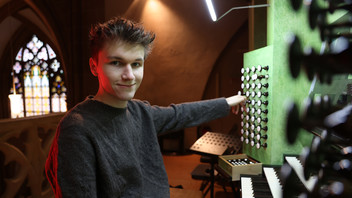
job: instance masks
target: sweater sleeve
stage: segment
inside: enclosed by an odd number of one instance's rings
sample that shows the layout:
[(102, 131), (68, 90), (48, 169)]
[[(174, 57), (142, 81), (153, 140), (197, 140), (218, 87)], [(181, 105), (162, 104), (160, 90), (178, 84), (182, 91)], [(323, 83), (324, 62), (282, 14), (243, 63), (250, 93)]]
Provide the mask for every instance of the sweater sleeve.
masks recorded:
[(78, 126), (72, 126), (64, 127), (60, 125), (58, 128), (47, 162), (46, 167), (47, 176), (53, 188), (56, 197), (97, 197), (96, 186), (97, 186), (96, 181), (95, 153), (92, 145), (88, 137), (84, 135), (83, 129)]
[(196, 126), (209, 121), (224, 117), (228, 115), (230, 111), (230, 107), (227, 103), (225, 98), (220, 98), (216, 99), (206, 100), (196, 102), (182, 103), (177, 105), (173, 104), (167, 107), (152, 106), (152, 110), (151, 110), (156, 129), (159, 134), (166, 131), (175, 131), (184, 128)]

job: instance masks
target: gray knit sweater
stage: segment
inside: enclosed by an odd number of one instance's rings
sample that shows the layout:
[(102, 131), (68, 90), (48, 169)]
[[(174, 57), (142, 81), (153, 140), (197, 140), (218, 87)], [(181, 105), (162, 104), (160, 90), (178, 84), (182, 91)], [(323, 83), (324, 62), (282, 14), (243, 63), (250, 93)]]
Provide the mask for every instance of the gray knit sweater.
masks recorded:
[(163, 132), (178, 130), (187, 127), (195, 126), (208, 121), (228, 115), (230, 108), (224, 98), (174, 105), (167, 107), (152, 106), (146, 102), (134, 100), (128, 102), (127, 108), (114, 108), (89, 97), (69, 111), (59, 124), (46, 165), (46, 172), (48, 179), (52, 185), (56, 197), (132, 197), (169, 198), (169, 189), (168, 180), (157, 139), (157, 135)]

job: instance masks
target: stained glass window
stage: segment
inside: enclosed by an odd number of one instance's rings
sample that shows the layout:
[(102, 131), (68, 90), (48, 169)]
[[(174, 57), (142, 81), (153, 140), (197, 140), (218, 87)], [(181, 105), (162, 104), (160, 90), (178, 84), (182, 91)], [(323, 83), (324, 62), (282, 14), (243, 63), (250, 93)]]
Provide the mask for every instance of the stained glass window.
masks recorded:
[[(16, 98), (19, 100), (16, 104), (11, 104), (11, 118), (48, 114), (52, 112), (67, 112), (66, 95), (66, 89), (64, 81), (63, 70), (60, 63), (57, 59), (56, 54), (49, 44), (43, 42), (34, 34), (32, 38), (24, 47), (22, 47), (18, 52), (15, 58), (15, 63), (12, 67), (12, 73), (13, 85), (10, 89), (10, 95), (20, 95)], [(15, 114), (13, 113), (15, 105), (18, 112), (20, 113)]]

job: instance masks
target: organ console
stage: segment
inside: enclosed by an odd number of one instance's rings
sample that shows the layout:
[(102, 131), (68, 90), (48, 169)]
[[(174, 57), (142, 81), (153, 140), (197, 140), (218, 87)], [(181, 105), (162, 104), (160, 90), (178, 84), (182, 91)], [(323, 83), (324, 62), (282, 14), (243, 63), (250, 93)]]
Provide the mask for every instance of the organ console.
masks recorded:
[[(284, 9), (286, 1), (273, 0), (270, 7), (291, 16), (282, 20), (275, 18), (281, 24), (275, 23), (279, 26), (287, 22), (283, 29), (293, 24), (300, 26), (304, 25), (314, 33), (302, 36), (301, 28), (292, 28), (296, 34), (290, 37), (279, 33), (280, 37), (290, 38), (286, 50), (287, 54), (281, 53), (280, 42), (275, 43), (275, 39), (282, 41), (275, 35), (269, 35), (273, 37), (272, 46), (252, 51), (245, 55), (244, 67), (241, 71), (242, 91), (247, 97), (246, 107), (247, 111), (242, 108), (241, 139), (246, 154), (253, 155), (264, 161), (262, 168), (262, 174), (256, 175), (241, 174), (241, 197), (270, 197), (279, 198), (302, 197), (322, 198), (329, 197), (352, 197), (352, 63), (351, 59), (352, 53), (351, 31), (352, 23), (352, 0), (328, 0), (321, 2), (314, 0), (304, 1), (307, 10), (301, 10), (296, 15), (292, 15)], [(292, 7), (297, 11), (302, 7), (302, 0), (290, 0)], [(336, 19), (331, 21), (331, 13), (345, 11)], [(290, 79), (286, 79), (286, 71), (281, 69), (286, 62)], [(307, 78), (299, 76), (301, 68), (305, 71)], [(281, 100), (285, 100), (284, 106), (276, 106)], [(301, 22), (302, 16), (306, 17), (306, 22)], [(280, 115), (281, 107), (285, 113)], [(288, 60), (282, 61), (282, 56)], [(276, 27), (273, 32), (277, 34)], [(284, 135), (284, 141), (280, 140)]]
[(252, 198), (257, 197), (272, 197), (272, 195), (270, 191), (268, 183), (265, 178), (264, 178), (261, 176), (244, 176), (244, 175), (240, 177), (242, 178), (241, 179), (242, 197)]
[(241, 175), (241, 189), (242, 197), (250, 198), (253, 197), (261, 198), (262, 197), (284, 198), (297, 197), (301, 195), (306, 194), (313, 192), (315, 186), (317, 182), (317, 177), (313, 176), (305, 179), (303, 175), (303, 167), (301, 162), (298, 156), (285, 156), (285, 163), (281, 166), (263, 166), (263, 174), (259, 175)]

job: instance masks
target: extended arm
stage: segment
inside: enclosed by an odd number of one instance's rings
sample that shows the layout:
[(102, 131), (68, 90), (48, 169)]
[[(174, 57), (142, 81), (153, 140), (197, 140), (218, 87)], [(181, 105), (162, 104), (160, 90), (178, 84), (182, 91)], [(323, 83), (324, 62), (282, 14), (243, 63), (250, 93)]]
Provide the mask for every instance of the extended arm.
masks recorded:
[(228, 103), (225, 98), (217, 98), (219, 99), (206, 100), (195, 102), (184, 103), (175, 105), (174, 103), (168, 107), (164, 107), (154, 106), (151, 109), (152, 117), (153, 117), (156, 129), (159, 132), (170, 131), (178, 130), (183, 128), (196, 126), (203, 123), (223, 117), (227, 116), (230, 112), (230, 107)]

